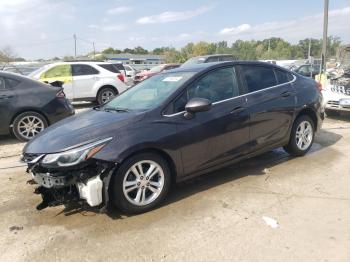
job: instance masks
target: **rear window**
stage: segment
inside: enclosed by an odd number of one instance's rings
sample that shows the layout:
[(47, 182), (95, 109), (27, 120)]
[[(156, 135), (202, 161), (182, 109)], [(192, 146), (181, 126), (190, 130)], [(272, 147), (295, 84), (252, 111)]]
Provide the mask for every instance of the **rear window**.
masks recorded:
[(281, 84), (289, 82), (291, 78), (287, 72), (284, 72), (280, 70), (275, 70), (276, 75), (278, 83), (279, 84)]
[(73, 65), (72, 66), (72, 70), (73, 76), (90, 75), (100, 74), (98, 73), (100, 72), (91, 66), (84, 64), (75, 64)]
[(116, 73), (120, 73), (120, 72), (117, 67), (116, 65), (112, 64), (99, 64), (99, 66), (111, 72)]
[(265, 67), (261, 66), (249, 65), (242, 65), (244, 76), (248, 88), (248, 92), (252, 92), (261, 90), (270, 87), (277, 85), (276, 77), (272, 68)]

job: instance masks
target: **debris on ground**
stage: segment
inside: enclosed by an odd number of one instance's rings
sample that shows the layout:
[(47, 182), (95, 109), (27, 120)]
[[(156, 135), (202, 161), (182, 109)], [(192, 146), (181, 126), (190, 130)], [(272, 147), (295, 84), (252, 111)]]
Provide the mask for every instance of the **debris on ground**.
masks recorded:
[(269, 227), (270, 225), (270, 227), (275, 229), (275, 228), (279, 227), (279, 226), (278, 222), (274, 219), (266, 216), (263, 216), (262, 218)]

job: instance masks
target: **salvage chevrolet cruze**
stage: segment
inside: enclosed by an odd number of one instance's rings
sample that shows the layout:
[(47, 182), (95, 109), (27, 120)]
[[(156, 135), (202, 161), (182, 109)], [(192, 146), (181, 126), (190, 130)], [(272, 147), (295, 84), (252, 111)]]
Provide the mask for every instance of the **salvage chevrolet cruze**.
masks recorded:
[(211, 63), (178, 68), (152, 77), (124, 92), (106, 104), (64, 120), (48, 128), (25, 146), (22, 159), (28, 164), (28, 170), (33, 178), (32, 182), (37, 185), (35, 192), (42, 195), (43, 201), (37, 208), (77, 202), (104, 210), (111, 203), (121, 210), (128, 213), (138, 213), (148, 211), (161, 203), (168, 193), (171, 184), (217, 169), (281, 146), (293, 156), (301, 156), (307, 153), (312, 145), (315, 132), (320, 129), (323, 120), (322, 97), (317, 82), (273, 65), (260, 62), (236, 62)]

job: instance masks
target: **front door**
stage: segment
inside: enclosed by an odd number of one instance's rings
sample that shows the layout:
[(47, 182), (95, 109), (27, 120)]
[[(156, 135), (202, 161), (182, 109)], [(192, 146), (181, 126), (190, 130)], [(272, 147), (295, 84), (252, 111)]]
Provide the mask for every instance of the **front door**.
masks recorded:
[[(235, 72), (235, 68), (231, 66), (212, 71), (203, 76), (190, 85), (181, 96), (176, 99), (171, 106), (173, 107), (173, 114), (167, 115), (177, 123), (177, 138), (182, 144), (181, 151), (184, 173), (188, 175), (230, 160), (243, 154), (248, 152), (249, 136), (249, 116), (246, 110), (246, 98), (239, 96), (240, 92)], [(187, 119), (183, 116), (185, 105), (191, 98), (204, 98), (212, 101), (212, 108), (206, 112), (197, 113), (193, 119)]]

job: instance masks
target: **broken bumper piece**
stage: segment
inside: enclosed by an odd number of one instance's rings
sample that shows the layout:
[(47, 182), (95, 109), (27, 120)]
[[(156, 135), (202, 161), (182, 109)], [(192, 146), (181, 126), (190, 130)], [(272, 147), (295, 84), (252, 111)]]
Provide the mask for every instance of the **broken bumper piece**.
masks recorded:
[(32, 173), (33, 178), (32, 182), (38, 185), (33, 193), (40, 194), (42, 197), (42, 201), (37, 207), (38, 211), (50, 206), (76, 204), (87, 205), (98, 209), (102, 211), (106, 210), (109, 202), (108, 187), (110, 179), (116, 165), (109, 163), (101, 163), (95, 162), (95, 163), (85, 166), (79, 169), (67, 170), (46, 170), (38, 165), (28, 168), (28, 172)]

